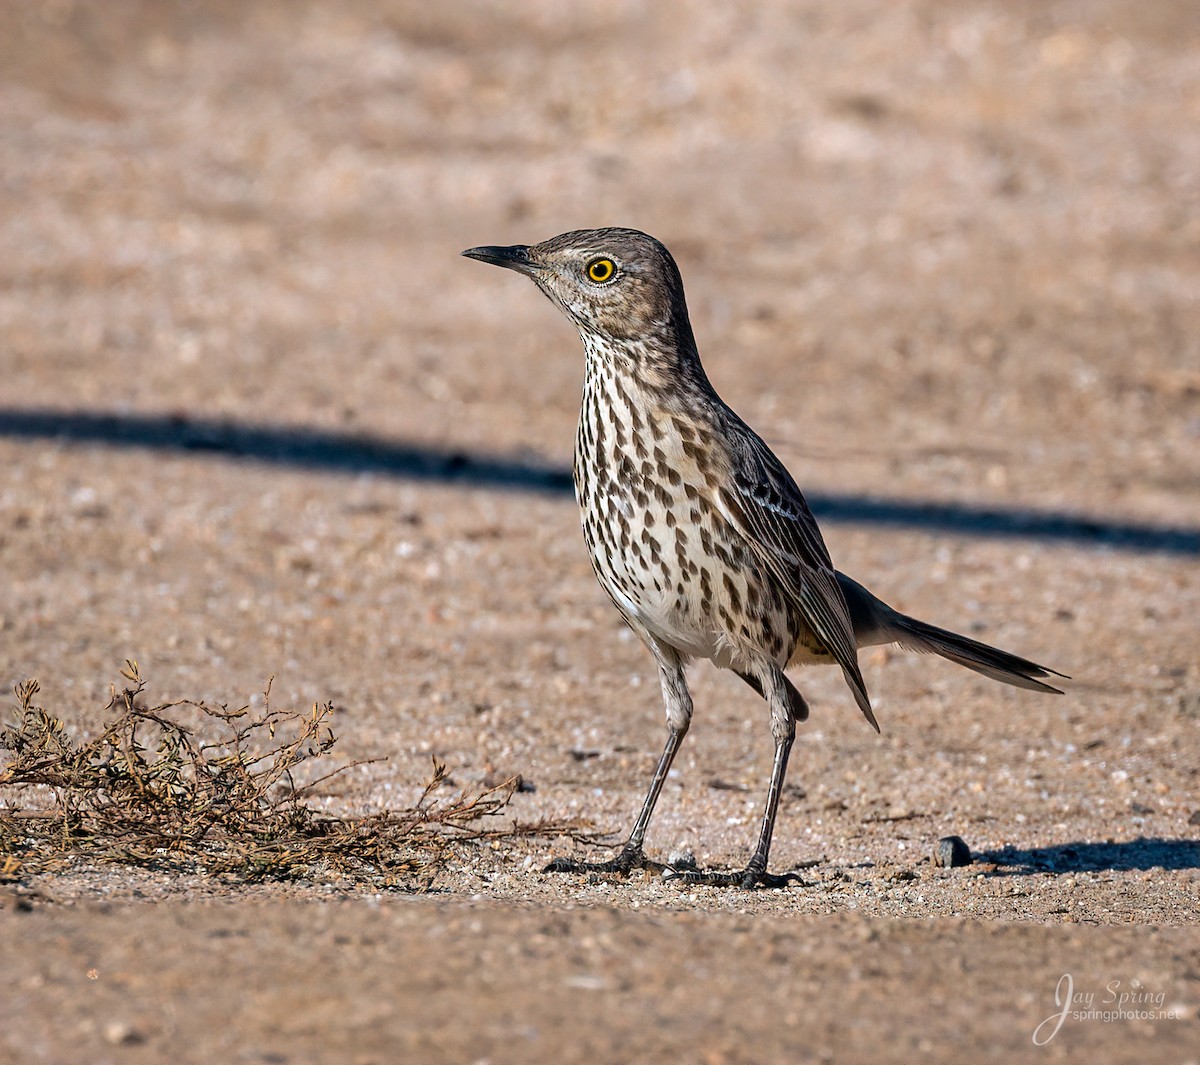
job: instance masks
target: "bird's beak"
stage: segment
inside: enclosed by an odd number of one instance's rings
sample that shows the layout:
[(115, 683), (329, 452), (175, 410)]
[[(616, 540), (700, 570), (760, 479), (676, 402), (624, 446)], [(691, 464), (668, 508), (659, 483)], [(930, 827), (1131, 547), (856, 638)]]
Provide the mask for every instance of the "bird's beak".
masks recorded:
[(532, 273), (535, 267), (529, 256), (529, 247), (522, 245), (513, 246), (484, 246), (468, 249), (460, 253), (464, 256), (519, 272), (528, 275)]

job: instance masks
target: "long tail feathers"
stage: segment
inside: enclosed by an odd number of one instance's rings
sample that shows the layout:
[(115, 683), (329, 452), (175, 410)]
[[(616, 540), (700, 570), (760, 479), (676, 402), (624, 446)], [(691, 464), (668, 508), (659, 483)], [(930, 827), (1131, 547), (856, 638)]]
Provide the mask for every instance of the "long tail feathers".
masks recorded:
[(1053, 676), (1070, 679), (1067, 675), (973, 639), (895, 612), (890, 620), (895, 640), (903, 647), (919, 652), (936, 654), (995, 680), (1029, 690), (1061, 694), (1061, 690), (1039, 679)]
[(1070, 679), (1067, 675), (960, 634), (946, 630), (900, 613), (883, 602), (861, 585), (839, 572), (837, 578), (848, 606), (858, 646), (863, 647), (892, 643), (919, 652), (936, 654), (995, 680), (1029, 690), (1060, 694), (1061, 690), (1040, 679), (1053, 676)]

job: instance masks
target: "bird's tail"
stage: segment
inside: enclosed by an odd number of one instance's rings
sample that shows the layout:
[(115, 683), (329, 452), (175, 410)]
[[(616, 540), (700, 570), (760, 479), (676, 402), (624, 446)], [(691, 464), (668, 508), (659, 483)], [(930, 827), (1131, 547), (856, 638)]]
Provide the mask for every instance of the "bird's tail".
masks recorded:
[(1029, 690), (1061, 694), (1061, 690), (1039, 679), (1054, 676), (1070, 679), (1065, 675), (1029, 660), (973, 639), (896, 612), (894, 620), (897, 644), (917, 652), (934, 653), (998, 681)]
[(920, 653), (934, 653), (998, 681), (1029, 690), (1061, 694), (1061, 690), (1040, 679), (1053, 676), (1069, 679), (1065, 674), (973, 639), (902, 614), (884, 603), (863, 587), (839, 572), (837, 577), (849, 607), (858, 647), (892, 643)]

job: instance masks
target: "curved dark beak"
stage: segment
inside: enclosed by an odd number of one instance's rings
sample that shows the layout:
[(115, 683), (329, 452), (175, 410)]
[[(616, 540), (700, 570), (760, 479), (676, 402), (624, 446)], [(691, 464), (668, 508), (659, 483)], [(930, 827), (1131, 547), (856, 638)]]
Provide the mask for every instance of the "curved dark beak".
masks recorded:
[(526, 274), (530, 274), (535, 267), (529, 257), (529, 247), (521, 245), (513, 246), (484, 246), (468, 249), (460, 253), (464, 256)]

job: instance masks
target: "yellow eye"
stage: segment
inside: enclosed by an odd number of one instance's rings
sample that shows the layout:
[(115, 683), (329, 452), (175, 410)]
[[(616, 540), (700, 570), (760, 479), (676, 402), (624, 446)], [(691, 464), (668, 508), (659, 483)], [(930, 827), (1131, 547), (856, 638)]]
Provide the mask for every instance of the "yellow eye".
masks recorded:
[(597, 258), (588, 263), (585, 270), (587, 278), (594, 283), (603, 284), (613, 279), (616, 271), (616, 264), (610, 258)]

